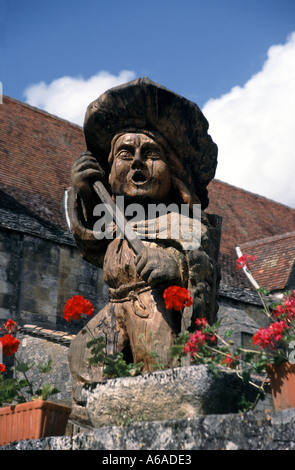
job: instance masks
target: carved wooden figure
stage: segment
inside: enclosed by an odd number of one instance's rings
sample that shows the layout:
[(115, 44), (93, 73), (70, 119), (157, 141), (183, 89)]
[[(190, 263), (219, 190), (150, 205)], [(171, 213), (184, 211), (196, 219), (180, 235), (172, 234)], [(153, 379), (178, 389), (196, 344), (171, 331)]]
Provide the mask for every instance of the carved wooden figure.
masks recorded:
[[(197, 317), (206, 317), (210, 323), (216, 319), (217, 307), (216, 296), (219, 280), (218, 256), (220, 232), (220, 221), (218, 217), (209, 215), (204, 212), (208, 204), (207, 185), (214, 176), (217, 162), (217, 147), (208, 134), (208, 123), (197, 105), (146, 78), (142, 78), (109, 90), (89, 105), (85, 116), (84, 129), (87, 150), (77, 158), (72, 167), (72, 187), (69, 191), (68, 213), (77, 245), (85, 259), (103, 269), (105, 282), (109, 285), (109, 303), (89, 321), (88, 326), (95, 336), (105, 335), (107, 355), (122, 350), (127, 360), (134, 362), (144, 361), (146, 371), (152, 370), (154, 361), (150, 352), (156, 350), (162, 363), (170, 364), (170, 349), (180, 331), (191, 327)], [(94, 186), (95, 181), (100, 181), (116, 203), (120, 199), (131, 212), (125, 216), (131, 220), (135, 231), (140, 234), (141, 248), (137, 254), (127, 236), (118, 235), (116, 220), (102, 219), (100, 211), (102, 202)], [(182, 218), (174, 219), (172, 210), (166, 218), (165, 231), (161, 231), (160, 217), (156, 214), (152, 222), (148, 210), (160, 204), (179, 209), (179, 214), (184, 205), (189, 209), (184, 220), (192, 221), (194, 207), (200, 207), (200, 244), (187, 246), (186, 239), (180, 232), (179, 237), (172, 236), (171, 232)], [(90, 337), (79, 333), (70, 348), (69, 357), (70, 368), (76, 385), (102, 380), (102, 370), (87, 367), (89, 351), (85, 346)], [(182, 312), (166, 310), (163, 295), (164, 289), (172, 285), (187, 287), (193, 298), (193, 305)], [(133, 207), (142, 209), (143, 217), (134, 218), (131, 211)]]

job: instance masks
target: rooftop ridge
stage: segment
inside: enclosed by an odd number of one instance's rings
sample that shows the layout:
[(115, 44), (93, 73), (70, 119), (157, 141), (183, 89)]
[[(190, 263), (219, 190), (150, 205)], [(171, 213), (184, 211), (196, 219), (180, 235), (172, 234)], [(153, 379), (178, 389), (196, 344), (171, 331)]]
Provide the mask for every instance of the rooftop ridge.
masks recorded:
[(5, 104), (5, 100), (8, 100), (13, 102), (23, 107), (28, 108), (35, 112), (37, 112), (55, 120), (59, 120), (71, 126), (76, 127), (79, 129), (83, 130), (83, 127), (77, 124), (47, 111), (41, 109), (28, 103), (23, 102), (17, 99), (9, 97), (8, 95), (2, 95), (3, 97), (3, 105)]
[(46, 328), (41, 327), (41, 326), (29, 324), (26, 324), (18, 328), (21, 333), (26, 333), (35, 336), (41, 337), (55, 341), (59, 343), (63, 343), (68, 344), (74, 339), (76, 335), (67, 332)]
[(295, 237), (295, 231), (291, 231), (293, 232), (287, 232), (283, 234), (274, 235), (269, 237), (262, 238), (252, 241), (243, 243), (238, 246), (243, 247), (244, 247), (256, 245), (261, 245), (265, 243), (271, 242), (287, 238), (290, 238)]
[(276, 201), (275, 200), (270, 198), (251, 191), (243, 188), (241, 188), (231, 183), (225, 182), (216, 178), (215, 178), (209, 183), (208, 187), (210, 187), (210, 184), (215, 182), (232, 188), (235, 189), (240, 192), (246, 193), (252, 196), (253, 197), (257, 197), (258, 199), (262, 199), (270, 202), (274, 204), (276, 204), (285, 208), (293, 210), (295, 214), (295, 207), (292, 207), (280, 202)]

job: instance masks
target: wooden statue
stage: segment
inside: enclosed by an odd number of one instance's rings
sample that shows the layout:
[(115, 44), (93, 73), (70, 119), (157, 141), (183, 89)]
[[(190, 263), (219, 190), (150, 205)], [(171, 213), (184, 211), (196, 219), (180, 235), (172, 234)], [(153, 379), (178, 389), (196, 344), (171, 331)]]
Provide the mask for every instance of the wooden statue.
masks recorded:
[[(87, 151), (78, 156), (72, 167), (72, 187), (69, 191), (68, 210), (71, 226), (77, 245), (85, 259), (103, 269), (105, 282), (109, 285), (109, 303), (89, 321), (88, 326), (94, 335), (106, 337), (106, 354), (122, 351), (128, 362), (144, 362), (146, 371), (152, 370), (154, 361), (150, 353), (156, 350), (161, 362), (170, 365), (169, 351), (181, 329), (189, 329), (198, 317), (206, 317), (210, 323), (216, 319), (217, 307), (216, 296), (219, 280), (218, 256), (220, 232), (219, 217), (207, 215), (204, 211), (208, 204), (207, 185), (214, 176), (217, 162), (217, 147), (207, 133), (208, 123), (197, 105), (146, 78), (142, 78), (109, 90), (89, 105), (85, 116), (84, 129)], [(162, 236), (155, 217), (154, 231), (150, 230), (145, 238), (149, 207), (156, 204), (181, 208), (184, 204), (189, 210), (188, 217), (191, 221), (194, 206), (200, 207), (200, 245), (188, 249), (182, 239), (169, 236), (169, 230)], [(96, 181), (101, 182), (115, 202), (119, 197), (124, 198), (124, 206), (132, 209), (134, 204), (144, 209), (145, 219), (133, 222), (134, 231), (140, 234), (142, 247), (139, 253), (134, 250), (126, 236), (116, 236), (116, 221), (111, 222), (107, 229), (97, 208), (101, 209), (102, 200), (93, 186)], [(87, 367), (89, 351), (85, 346), (90, 337), (79, 333), (71, 345), (69, 355), (70, 368), (76, 384), (102, 380), (101, 369)], [(166, 310), (163, 295), (164, 289), (172, 285), (186, 287), (193, 298), (193, 305), (182, 312)], [(168, 225), (173, 228), (174, 221), (168, 216)], [(132, 218), (131, 212), (126, 218)]]

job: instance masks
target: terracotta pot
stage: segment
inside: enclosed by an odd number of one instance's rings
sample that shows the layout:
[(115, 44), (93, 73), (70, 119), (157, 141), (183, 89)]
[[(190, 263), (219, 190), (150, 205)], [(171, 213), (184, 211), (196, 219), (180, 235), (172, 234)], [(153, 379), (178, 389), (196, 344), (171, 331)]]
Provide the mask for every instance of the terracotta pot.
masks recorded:
[(295, 364), (291, 364), (288, 362), (284, 362), (279, 364), (273, 365), (267, 365), (266, 369), (270, 379), (272, 394), (275, 410), (280, 410), (288, 408), (295, 408)]
[(12, 442), (27, 439), (36, 439), (48, 436), (57, 436), (64, 435), (68, 418), (72, 408), (59, 404), (40, 400), (29, 402), (16, 405), (12, 405), (0, 408), (0, 445), (6, 445)]

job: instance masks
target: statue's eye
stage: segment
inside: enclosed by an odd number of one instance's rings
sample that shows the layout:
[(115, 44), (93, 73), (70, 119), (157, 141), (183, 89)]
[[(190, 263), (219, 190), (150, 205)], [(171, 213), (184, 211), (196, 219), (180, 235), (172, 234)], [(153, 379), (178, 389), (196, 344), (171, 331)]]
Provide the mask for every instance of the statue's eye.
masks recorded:
[(155, 152), (152, 152), (148, 154), (147, 157), (148, 158), (155, 160), (157, 160), (161, 158), (161, 155), (159, 153)]
[(127, 149), (123, 149), (119, 151), (116, 155), (116, 157), (124, 160), (132, 160), (133, 158), (133, 156), (130, 151), (126, 150)]
[(144, 157), (147, 159), (157, 160), (162, 158), (161, 156), (161, 152), (156, 149), (147, 149), (144, 153)]

